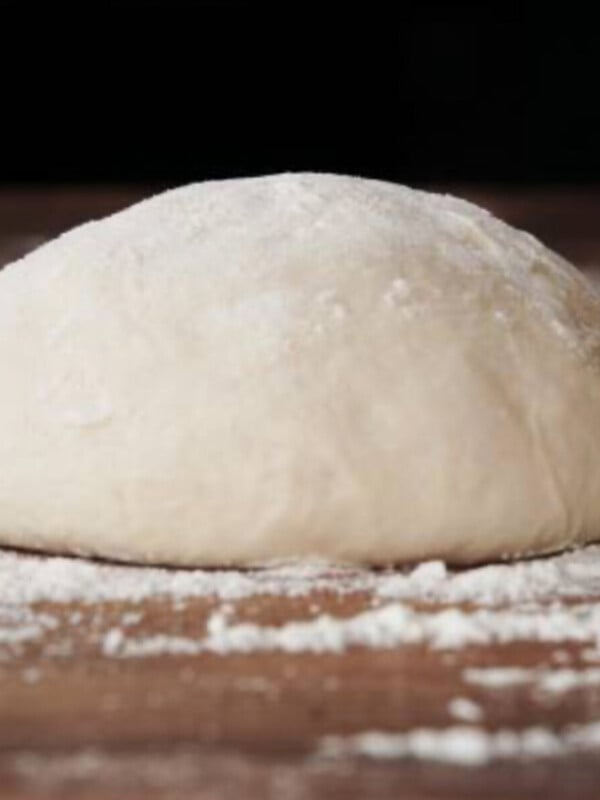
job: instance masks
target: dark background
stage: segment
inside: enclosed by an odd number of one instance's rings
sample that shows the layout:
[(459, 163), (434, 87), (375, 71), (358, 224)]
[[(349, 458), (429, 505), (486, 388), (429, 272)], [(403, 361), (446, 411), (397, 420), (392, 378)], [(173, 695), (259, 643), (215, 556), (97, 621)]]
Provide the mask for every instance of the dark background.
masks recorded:
[(600, 180), (599, 39), (593, 16), (573, 6), (522, 8), (519, 4), (393, 3), (186, 3), (178, 2), (47, 4), (0, 2), (0, 183), (139, 182), (168, 185), (201, 179), (303, 169), (324, 170), (374, 176), (418, 184), (452, 181), (511, 183), (590, 183)]

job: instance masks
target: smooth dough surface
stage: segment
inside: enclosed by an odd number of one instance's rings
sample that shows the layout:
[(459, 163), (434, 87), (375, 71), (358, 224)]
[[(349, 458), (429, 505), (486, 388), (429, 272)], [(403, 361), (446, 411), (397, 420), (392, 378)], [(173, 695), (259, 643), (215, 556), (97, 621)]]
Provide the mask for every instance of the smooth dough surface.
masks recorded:
[(461, 563), (551, 550), (600, 538), (600, 299), (571, 265), (534, 240), (467, 202), (383, 182), (325, 174), (295, 173), (191, 185), (165, 193), (103, 220), (82, 225), (0, 272), (0, 543), (53, 551), (71, 551), (135, 561), (209, 565), (246, 564), (276, 558), (319, 556), (335, 560), (382, 563), (437, 557)]

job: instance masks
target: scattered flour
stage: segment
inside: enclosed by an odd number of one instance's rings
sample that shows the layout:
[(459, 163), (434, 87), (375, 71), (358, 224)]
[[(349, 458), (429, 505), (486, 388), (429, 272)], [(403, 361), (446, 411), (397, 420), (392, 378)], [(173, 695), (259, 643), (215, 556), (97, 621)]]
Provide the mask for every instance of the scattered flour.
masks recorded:
[(592, 546), (552, 557), (452, 571), (439, 561), (426, 562), (409, 571), (380, 571), (307, 562), (269, 565), (250, 570), (167, 569), (108, 564), (73, 558), (35, 556), (0, 550), (0, 602), (4, 604), (23, 604), (47, 601), (61, 603), (77, 601), (84, 603), (120, 601), (137, 602), (161, 596), (180, 598), (213, 596), (220, 599), (235, 600), (261, 595), (305, 596), (319, 591), (343, 594), (365, 592), (387, 600), (412, 600), (435, 603), (471, 603), (490, 606), (536, 601), (545, 602), (559, 598), (600, 597), (600, 546)]
[[(236, 600), (262, 595), (305, 596), (316, 591), (344, 593), (373, 590), (378, 580), (377, 573), (349, 568), (339, 568), (320, 563), (283, 564), (249, 570), (170, 569), (141, 566), (116, 565), (74, 558), (40, 556), (0, 550), (0, 604), (30, 604), (40, 602), (68, 603), (72, 602), (95, 603), (124, 601), (134, 603), (158, 597), (169, 597), (175, 600), (197, 597), (213, 597), (224, 600)], [(597, 565), (600, 573), (600, 547)]]
[[(600, 545), (552, 557), (453, 571), (439, 561), (426, 562), (409, 571), (372, 570), (319, 563), (278, 563), (247, 570), (166, 569), (107, 564), (71, 558), (35, 556), (0, 550), (0, 657), (4, 657), (13, 645), (43, 636), (58, 621), (36, 609), (36, 602), (72, 603), (139, 602), (149, 598), (166, 597), (178, 608), (187, 598), (206, 597), (220, 601), (205, 630), (199, 628), (197, 634), (174, 635), (169, 626), (150, 635), (137, 635), (129, 629), (142, 620), (141, 612), (129, 608), (107, 629), (101, 618), (87, 621), (104, 656), (141, 658), (162, 655), (195, 655), (207, 652), (220, 654), (277, 651), (292, 653), (342, 653), (352, 647), (385, 648), (418, 645), (449, 651), (465, 647), (514, 642), (580, 643), (590, 652), (600, 652), (600, 605), (590, 601), (600, 596)], [(259, 595), (306, 597), (319, 593), (360, 594), (372, 599), (372, 607), (345, 618), (317, 612), (320, 604), (312, 604), (310, 619), (289, 621), (277, 626), (235, 621), (234, 602)], [(567, 691), (559, 687), (600, 683), (600, 671), (556, 670), (547, 676), (511, 673), (507, 681), (533, 682), (550, 691)], [(70, 639), (58, 636), (44, 648), (45, 656), (67, 658), (72, 651)], [(75, 627), (83, 622), (82, 612), (69, 610), (68, 621)]]
[(24, 625), (17, 628), (10, 628), (0, 629), (0, 645), (10, 645), (33, 639), (36, 639), (43, 635), (43, 628), (33, 625)]
[[(521, 761), (559, 759), (575, 754), (595, 754), (600, 747), (600, 724), (593, 724), (570, 727), (560, 732), (534, 727), (521, 730), (504, 729), (493, 732), (470, 726), (456, 726), (440, 729), (422, 728), (403, 733), (366, 732), (355, 736), (329, 736), (322, 739), (315, 756), (306, 761), (304, 768), (322, 770), (324, 761), (359, 756), (376, 760), (414, 759), (429, 762), (442, 762), (455, 767), (476, 769), (494, 761), (517, 759)], [(67, 753), (45, 754), (30, 752), (16, 754), (12, 763), (12, 774), (36, 787), (64, 789), (66, 783), (91, 784), (102, 788), (129, 785), (166, 789), (178, 795), (198, 786), (206, 778), (204, 761), (199, 759), (197, 750), (178, 750), (157, 758), (145, 753), (122, 753), (117, 756), (97, 750), (86, 749)], [(297, 784), (292, 782), (290, 796), (297, 796)], [(226, 763), (228, 769), (236, 768), (230, 757)]]
[(56, 628), (58, 623), (54, 616), (25, 607), (0, 605), (0, 657), (5, 654), (5, 648), (42, 637), (46, 631)]
[(481, 605), (499, 605), (507, 603), (522, 603), (530, 601), (545, 601), (560, 597), (600, 596), (600, 546), (593, 546), (588, 548), (564, 553), (556, 556), (504, 564), (496, 564), (468, 569), (451, 571), (441, 562), (425, 562), (408, 574), (396, 573), (382, 577), (374, 589), (381, 598), (428, 600), (434, 602), (471, 602)]
[[(593, 599), (600, 596), (600, 546), (595, 546), (554, 557), (454, 571), (435, 560), (406, 571), (374, 570), (336, 567), (323, 563), (273, 564), (250, 570), (180, 570), (112, 565), (75, 559), (22, 555), (0, 550), (0, 660), (51, 630), (54, 637), (42, 648), (45, 658), (69, 658), (74, 652), (68, 629), (84, 625), (106, 658), (137, 658), (279, 651), (287, 653), (343, 653), (352, 647), (385, 648), (421, 645), (450, 653), (464, 647), (522, 642), (573, 643), (582, 645), (589, 661), (600, 658), (600, 604)], [(569, 727), (559, 732), (540, 727), (490, 732), (476, 726), (484, 717), (483, 707), (468, 698), (459, 696), (450, 700), (446, 708), (457, 724), (445, 729), (418, 728), (402, 733), (367, 732), (349, 737), (326, 737), (318, 752), (325, 757), (411, 758), (442, 761), (463, 766), (478, 766), (497, 759), (556, 758), (600, 749), (600, 722)], [(196, 635), (174, 635), (168, 625), (153, 635), (144, 636), (132, 629), (144, 620), (142, 611), (130, 607), (106, 624), (101, 605), (91, 619), (88, 612), (70, 609), (69, 603), (139, 602), (157, 596), (172, 600), (174, 610), (185, 604), (186, 598), (203, 597), (219, 600), (204, 629), (200, 624)], [(236, 601), (255, 596), (309, 597), (317, 592), (371, 596), (373, 606), (346, 618), (318, 612), (322, 603), (310, 602), (311, 618), (271, 625), (235, 621)], [(461, 672), (465, 683), (491, 689), (520, 685), (553, 694), (600, 686), (600, 665), (575, 670), (562, 664), (554, 668), (472, 667)], [(23, 683), (36, 684), (43, 674), (38, 666), (29, 666), (20, 673)], [(65, 613), (50, 614), (35, 603), (67, 604)], [(238, 687), (254, 691), (269, 690), (260, 677)], [(111, 698), (103, 700), (104, 711), (114, 708)], [(187, 671), (185, 680), (194, 681), (195, 672)], [(562, 656), (568, 661), (569, 653), (561, 649)]]
[(448, 710), (451, 716), (459, 720), (466, 722), (479, 722), (483, 717), (483, 710), (479, 704), (465, 697), (455, 697), (448, 704)]
[(572, 726), (559, 733), (546, 728), (534, 727), (518, 731), (503, 729), (491, 732), (473, 726), (456, 726), (444, 729), (416, 729), (403, 733), (367, 732), (348, 737), (330, 736), (322, 740), (319, 755), (326, 758), (338, 758), (348, 756), (362, 756), (378, 759), (398, 759), (409, 758), (421, 760), (445, 762), (465, 766), (482, 766), (492, 761), (502, 759), (535, 759), (565, 757), (577, 753), (600, 750), (600, 722), (586, 725)]
[(102, 643), (102, 652), (107, 656), (130, 657), (147, 657), (161, 654), (192, 655), (208, 652), (223, 654), (278, 650), (290, 653), (340, 653), (356, 646), (385, 649), (406, 645), (424, 644), (436, 649), (456, 649), (472, 645), (483, 645), (521, 641), (590, 643), (600, 647), (600, 605), (584, 604), (536, 609), (482, 609), (467, 611), (452, 608), (439, 611), (418, 611), (406, 605), (393, 603), (347, 618), (339, 618), (324, 614), (307, 621), (288, 622), (280, 626), (262, 626), (252, 623), (229, 624), (227, 616), (216, 610), (208, 620), (206, 636), (195, 639), (165, 635), (145, 637), (126, 637), (121, 630), (113, 629), (106, 634)]
[(23, 681), (28, 684), (33, 684), (37, 683), (41, 680), (43, 672), (37, 667), (27, 667), (21, 673)]
[(474, 668), (466, 669), (463, 673), (463, 677), (466, 682), (492, 689), (502, 689), (510, 686), (533, 685), (536, 690), (552, 693), (561, 693), (571, 691), (578, 688), (600, 687), (600, 668), (590, 668), (582, 670), (566, 669), (533, 669), (518, 667), (494, 667), (490, 668)]
[[(159, 759), (155, 754), (140, 752), (103, 752), (96, 749), (86, 748), (67, 753), (57, 752), (51, 753), (23, 752), (15, 754), (12, 765), (12, 772), (21, 780), (25, 780), (32, 787), (44, 789), (41, 793), (34, 790), (32, 796), (47, 796), (58, 797), (91, 795), (85, 790), (92, 785), (98, 796), (123, 797), (127, 792), (123, 787), (140, 787), (134, 797), (156, 796), (156, 790), (163, 788), (169, 792), (168, 798), (183, 797), (179, 790), (186, 786), (194, 791), (183, 793), (188, 796), (197, 796), (197, 787), (206, 781), (204, 762), (195, 751), (162, 752)], [(71, 782), (77, 784), (76, 794), (71, 794), (64, 786)]]

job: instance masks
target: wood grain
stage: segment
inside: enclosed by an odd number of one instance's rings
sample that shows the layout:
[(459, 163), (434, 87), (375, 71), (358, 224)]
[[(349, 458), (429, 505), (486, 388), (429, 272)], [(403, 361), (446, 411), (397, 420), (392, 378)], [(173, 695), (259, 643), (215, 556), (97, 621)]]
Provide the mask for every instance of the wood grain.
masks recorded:
[[(484, 727), (520, 729), (538, 724), (561, 730), (565, 725), (600, 720), (600, 688), (587, 687), (543, 697), (527, 685), (492, 690), (463, 682), (462, 671), (468, 666), (584, 667), (580, 646), (527, 643), (463, 649), (449, 653), (409, 645), (385, 651), (356, 648), (342, 655), (263, 653), (122, 659), (103, 656), (97, 642), (130, 611), (141, 611), (143, 616), (130, 630), (141, 637), (156, 634), (199, 635), (216, 600), (201, 597), (180, 603), (158, 598), (139, 604), (45, 604), (38, 608), (57, 618), (61, 624), (0, 663), (0, 797), (7, 800), (42, 798), (112, 799), (193, 798), (276, 798), (280, 800), (402, 798), (413, 800), (505, 799), (592, 800), (600, 795), (600, 761), (591, 755), (530, 762), (499, 762), (475, 768), (411, 761), (377, 761), (353, 757), (325, 761), (314, 756), (317, 740), (325, 734), (352, 734), (366, 730), (401, 731), (417, 727), (443, 727), (455, 724), (447, 703), (458, 696), (469, 698), (482, 706)], [(586, 270), (600, 265), (600, 189), (520, 189), (451, 187), (538, 235)], [(0, 262), (6, 262), (75, 223), (119, 209), (146, 193), (145, 189), (124, 187), (0, 191)], [(347, 596), (318, 592), (306, 598), (254, 597), (234, 603), (234, 618), (276, 624), (326, 613), (344, 617), (370, 606), (374, 599), (362, 592)], [(74, 626), (73, 613), (82, 615)]]
[[(293, 654), (278, 652), (117, 659), (101, 655), (97, 642), (130, 611), (141, 611), (144, 617), (127, 631), (136, 638), (164, 633), (199, 637), (216, 600), (196, 597), (183, 603), (157, 599), (139, 604), (44, 604), (38, 609), (61, 620), (59, 627), (23, 647), (20, 654), (0, 664), (0, 782), (3, 798), (100, 797), (345, 798), (430, 798), (505, 797), (596, 798), (599, 762), (590, 756), (528, 763), (499, 763), (473, 768), (403, 761), (388, 763), (351, 758), (327, 762), (314, 757), (315, 747), (322, 735), (359, 733), (365, 730), (402, 731), (418, 727), (447, 727), (456, 723), (447, 706), (454, 697), (466, 697), (482, 706), (484, 727), (518, 729), (535, 725), (556, 728), (600, 719), (600, 688), (579, 689), (543, 696), (528, 685), (492, 689), (465, 682), (461, 672), (467, 667), (501, 665), (556, 668), (558, 650), (561, 667), (584, 668), (580, 646), (524, 643), (490, 647), (471, 647), (451, 652), (410, 645), (388, 650), (355, 648), (343, 654)], [(374, 599), (362, 593), (345, 597), (316, 592), (305, 598), (268, 597), (251, 598), (234, 603), (233, 619), (270, 624), (309, 619), (323, 612), (345, 617), (370, 606)], [(74, 611), (82, 616), (75, 626), (71, 621)], [(30, 678), (32, 667), (37, 670), (35, 683)]]

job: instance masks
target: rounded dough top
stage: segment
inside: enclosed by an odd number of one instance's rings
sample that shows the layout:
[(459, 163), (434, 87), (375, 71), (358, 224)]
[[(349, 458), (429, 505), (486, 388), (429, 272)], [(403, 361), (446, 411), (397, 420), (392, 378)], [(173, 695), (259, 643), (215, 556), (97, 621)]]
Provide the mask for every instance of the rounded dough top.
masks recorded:
[(167, 192), (105, 219), (80, 226), (0, 272), (0, 541), (11, 545), (151, 562), (223, 565), (305, 556), (373, 564), (437, 557), (463, 563), (551, 550), (600, 537), (600, 299), (576, 270), (529, 235), (512, 228), (470, 203), (383, 182), (335, 175), (296, 173), (195, 184)]

